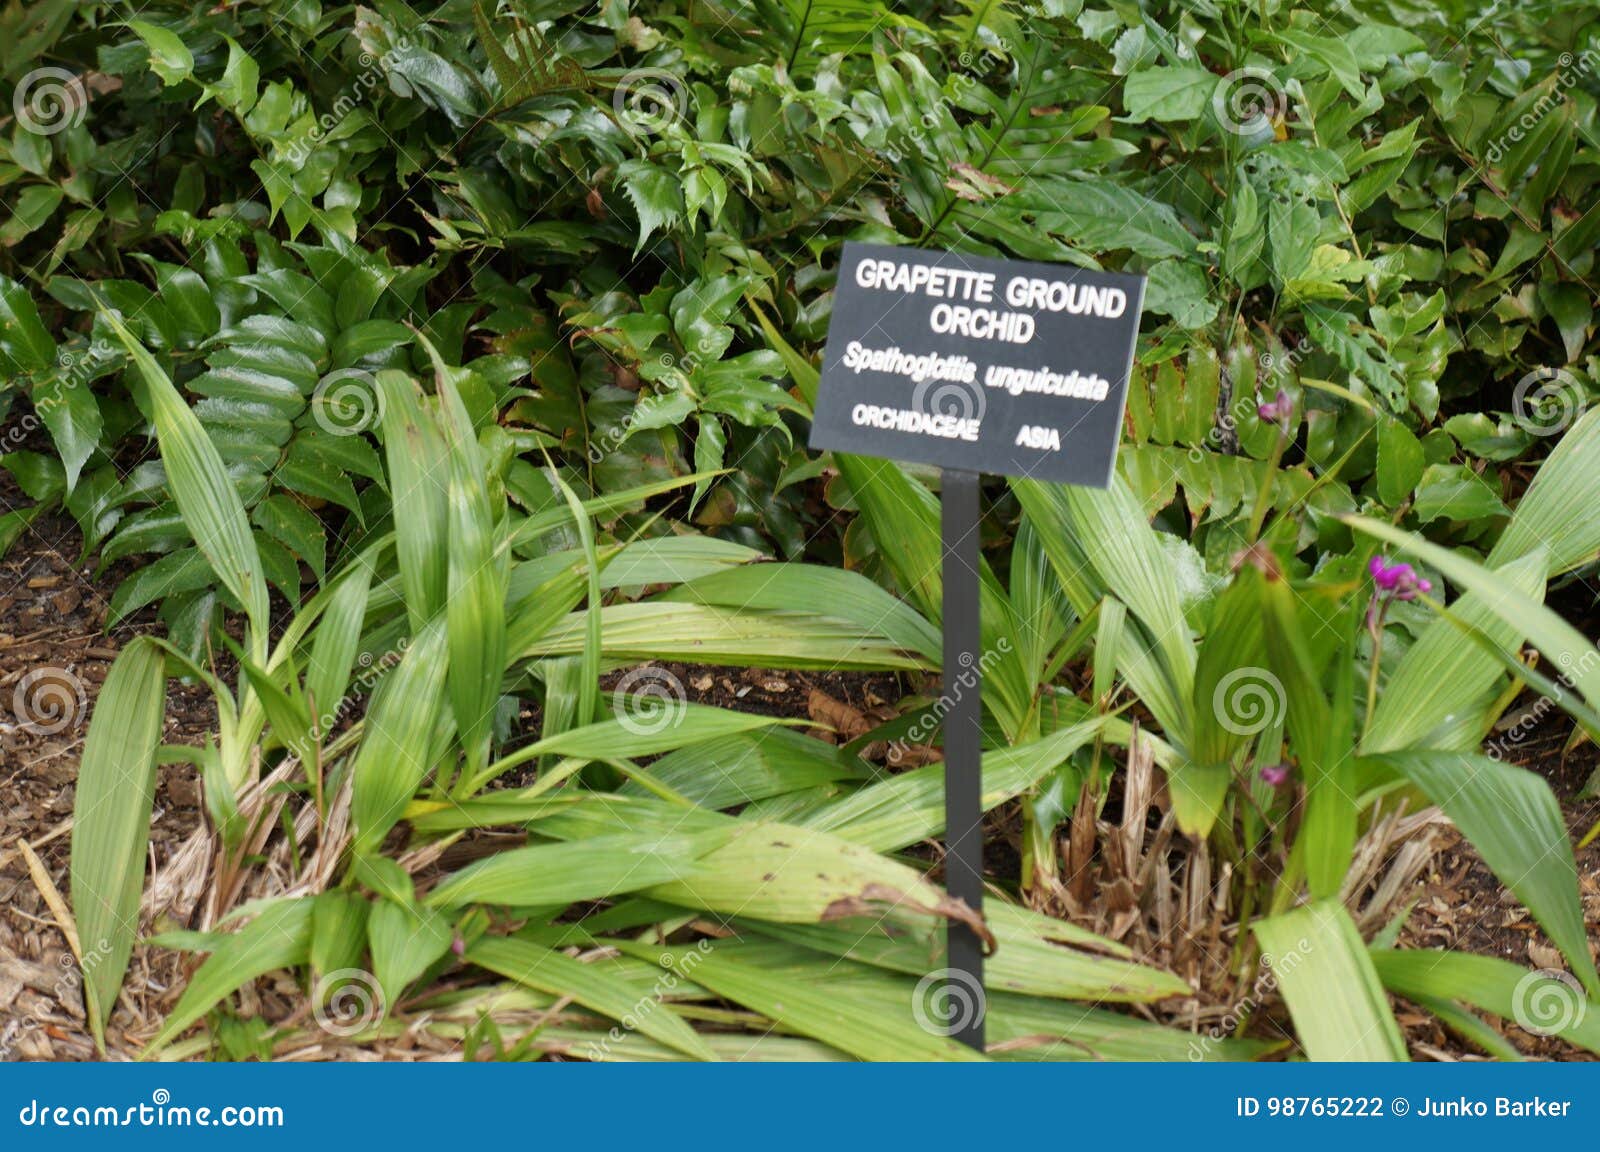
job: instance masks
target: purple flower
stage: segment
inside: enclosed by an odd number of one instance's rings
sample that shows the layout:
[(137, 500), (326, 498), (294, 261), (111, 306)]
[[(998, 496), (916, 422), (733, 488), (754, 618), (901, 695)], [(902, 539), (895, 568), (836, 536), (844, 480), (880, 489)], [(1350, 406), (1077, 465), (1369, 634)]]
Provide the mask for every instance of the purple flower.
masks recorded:
[(1390, 563), (1385, 557), (1374, 555), (1369, 562), (1369, 571), (1379, 591), (1387, 593), (1400, 600), (1411, 600), (1418, 594), (1432, 591), (1431, 581), (1418, 577), (1412, 566), (1403, 562)]
[(1293, 769), (1287, 762), (1263, 766), (1260, 770), (1259, 774), (1262, 781), (1273, 787), (1282, 786), (1289, 778)]
[(1375, 555), (1369, 560), (1369, 572), (1379, 588), (1388, 591), (1393, 591), (1403, 576), (1409, 576), (1413, 573), (1410, 565), (1405, 563), (1389, 564), (1385, 556)]
[(464, 956), (466, 949), (466, 945), (464, 939), (459, 935), (454, 935), (451, 940), (450, 949), (453, 954), (458, 958)]
[(1258, 405), (1258, 415), (1263, 422), (1277, 423), (1287, 431), (1293, 414), (1293, 402), (1285, 391), (1279, 390), (1273, 400)]

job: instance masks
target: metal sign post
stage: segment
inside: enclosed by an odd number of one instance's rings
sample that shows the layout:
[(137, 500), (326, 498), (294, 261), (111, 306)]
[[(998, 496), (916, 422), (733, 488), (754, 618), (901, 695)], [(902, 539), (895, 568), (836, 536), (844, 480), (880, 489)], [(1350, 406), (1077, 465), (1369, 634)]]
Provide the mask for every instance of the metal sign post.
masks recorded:
[[(979, 474), (963, 471), (943, 470), (941, 502), (943, 613), (943, 693), (948, 707), (943, 724), (945, 778), (946, 886), (949, 893), (981, 915), (983, 900), (983, 866), (981, 784), (981, 658), (979, 513), (980, 509)], [(983, 943), (970, 925), (952, 918), (948, 927), (948, 1005), (963, 1004), (965, 997), (982, 996)], [(975, 1012), (952, 1012), (953, 1037), (980, 1051), (984, 1049), (984, 1016), (980, 998)]]
[[(979, 475), (991, 473), (1102, 488), (1111, 483), (1145, 284), (1143, 276), (879, 245), (847, 243), (842, 254), (810, 439), (812, 448), (935, 465), (942, 469), (943, 685), (947, 891), (980, 915), (983, 903)], [(983, 1049), (983, 941), (973, 925), (951, 918), (943, 979), (949, 1034), (974, 1048)]]

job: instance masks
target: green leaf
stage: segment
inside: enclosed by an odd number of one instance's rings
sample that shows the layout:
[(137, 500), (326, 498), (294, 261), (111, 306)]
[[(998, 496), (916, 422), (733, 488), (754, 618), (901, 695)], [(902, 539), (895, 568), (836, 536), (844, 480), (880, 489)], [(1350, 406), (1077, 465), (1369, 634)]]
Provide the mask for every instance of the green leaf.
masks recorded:
[[(645, 676), (620, 683), (613, 700), (619, 717), (562, 731), (525, 746), (489, 767), (487, 777), (494, 777), (517, 765), (542, 756), (558, 756), (584, 760), (620, 760), (655, 755), (696, 743), (751, 730), (767, 728), (782, 721), (775, 718), (685, 702), (682, 686)], [(483, 781), (474, 779), (473, 791)]]
[[(1334, 897), (1339, 892), (1350, 867), (1357, 834), (1356, 789), (1348, 728), (1340, 723), (1339, 705), (1350, 696), (1349, 685), (1336, 688), (1332, 705), (1322, 686), (1318, 662), (1307, 637), (1313, 628), (1299, 606), (1308, 599), (1284, 579), (1268, 577), (1262, 584), (1265, 615), (1264, 644), (1281, 699), (1275, 703), (1286, 717), (1290, 741), (1306, 784), (1306, 805), (1296, 849), (1303, 860), (1311, 893), (1317, 897)], [(1334, 654), (1335, 670), (1348, 676), (1354, 656), (1348, 646)]]
[(1422, 444), (1410, 430), (1398, 420), (1384, 418), (1379, 421), (1377, 477), (1379, 497), (1388, 507), (1398, 507), (1407, 500), (1422, 478), (1425, 460)]
[(118, 656), (100, 690), (78, 768), (71, 847), (71, 893), (82, 957), (87, 1015), (98, 1048), (104, 1051), (104, 1028), (123, 981), (137, 932), (156, 776), (156, 750), (160, 742), (166, 689), (164, 656), (154, 642), (140, 637), (129, 643)]
[(1172, 67), (1156, 66), (1136, 71), (1127, 77), (1124, 85), (1123, 98), (1129, 119), (1134, 121), (1155, 120), (1165, 122), (1182, 122), (1197, 119), (1209, 105), (1218, 82), (1217, 77), (1205, 69), (1197, 66)]
[[(787, 818), (790, 822), (834, 834), (846, 840), (884, 852), (898, 851), (918, 842), (940, 837), (945, 831), (944, 790), (945, 765), (936, 763), (899, 774)], [(985, 752), (982, 759), (982, 806), (986, 812), (1032, 787), (1082, 747), (1122, 722), (1098, 718), (1064, 727), (1039, 740)]]
[(1204, 268), (1188, 261), (1162, 260), (1148, 268), (1144, 310), (1169, 315), (1179, 327), (1192, 330), (1203, 327), (1214, 319), (1218, 310), (1218, 304), (1212, 291)]
[(254, 507), (251, 517), (254, 523), (269, 535), (280, 542), (310, 567), (319, 583), (326, 578), (326, 534), (321, 521), (295, 498), (279, 493), (268, 497)]
[(324, 609), (314, 636), (311, 657), (306, 677), (306, 693), (319, 736), (326, 737), (343, 710), (352, 669), (357, 658), (370, 595), (372, 571), (363, 555), (357, 559), (346, 574), (339, 578)]
[(788, 1030), (816, 1038), (862, 1059), (901, 1061), (911, 1059), (965, 1061), (983, 1060), (984, 1056), (946, 1036), (940, 1036), (919, 1025), (908, 1008), (903, 1017), (873, 1012), (854, 1002), (848, 988), (829, 988), (793, 974), (768, 972), (756, 965), (740, 962), (736, 948), (682, 949), (671, 951), (672, 968), (726, 998), (763, 1014)]
[(332, 991), (327, 982), (334, 973), (348, 973), (359, 969), (367, 944), (367, 923), (372, 905), (356, 892), (343, 889), (332, 889), (312, 897), (313, 907), (309, 960), (313, 982), (313, 993), (319, 1005), (326, 1002), (326, 994)]
[(193, 56), (178, 35), (165, 28), (140, 20), (131, 20), (126, 23), (145, 43), (149, 51), (149, 66), (166, 85), (172, 85), (190, 77), (193, 69)]
[(634, 835), (601, 836), (558, 844), (546, 844), (504, 851), (469, 866), (445, 879), (427, 896), (429, 906), (449, 908), (473, 904), (495, 904), (516, 906), (565, 905), (575, 901), (601, 899), (679, 879), (694, 881), (703, 871), (699, 861), (712, 846), (727, 839), (726, 833), (715, 832), (699, 835), (669, 835), (657, 838)]
[(1421, 558), (1451, 581), (1481, 597), (1485, 609), (1530, 640), (1545, 656), (1556, 663), (1591, 707), (1600, 706), (1600, 677), (1597, 673), (1594, 645), (1581, 633), (1548, 608), (1518, 591), (1509, 581), (1473, 561), (1387, 523), (1349, 515), (1342, 519), (1354, 529), (1388, 542), (1406, 552)]
[(172, 494), (194, 539), (224, 586), (243, 606), (251, 626), (251, 647), (259, 662), (265, 653), (269, 625), (267, 587), (261, 560), (238, 492), (205, 429), (149, 352), (135, 339), (115, 313), (102, 310), (101, 315), (113, 329), (134, 360), (149, 392), (157, 435)]
[[(1480, 594), (1471, 591), (1450, 606), (1451, 619), (1442, 617), (1430, 624), (1389, 675), (1361, 741), (1364, 751), (1379, 752), (1415, 746), (1428, 739), (1437, 747), (1438, 732), (1474, 702), (1483, 700), (1502, 679), (1504, 668), (1493, 652), (1485, 651), (1463, 628), (1475, 629), (1508, 652), (1516, 652), (1523, 634), (1520, 627), (1496, 615)], [(1542, 549), (1506, 564), (1493, 573), (1506, 587), (1537, 603), (1543, 599), (1546, 559)], [(1475, 742), (1484, 734), (1479, 730), (1466, 735)]]
[(205, 280), (194, 270), (146, 257), (142, 260), (154, 270), (159, 297), (177, 327), (179, 342), (185, 347), (193, 347), (216, 334), (221, 324), (220, 311)]
[(1561, 439), (1542, 466), (1518, 504), (1515, 513), (1490, 555), (1491, 566), (1497, 566), (1537, 550), (1547, 552), (1549, 577), (1560, 575), (1594, 559), (1600, 552), (1600, 408), (1585, 412)]
[(1580, 902), (1576, 866), (1562, 811), (1545, 780), (1525, 769), (1474, 753), (1413, 751), (1386, 754), (1380, 760), (1402, 774), (1445, 812), (1504, 884), (1521, 899), (1568, 961), (1591, 995), (1600, 1000), (1600, 978), (1590, 955), (1584, 912)]
[[(865, 763), (845, 751), (797, 731), (783, 728), (765, 728), (695, 743), (665, 755), (650, 764), (650, 773), (656, 781), (693, 803), (709, 809), (722, 809), (807, 790), (841, 780), (866, 781), (871, 771)], [(631, 780), (620, 789), (621, 794), (644, 796), (648, 789)]]
[(219, 103), (241, 118), (247, 115), (256, 102), (259, 78), (259, 67), (252, 57), (235, 41), (230, 37), (226, 38), (229, 48), (228, 59), (221, 82), (212, 90)]
[(304, 698), (298, 694), (296, 684), (288, 691), (278, 685), (269, 674), (247, 660), (242, 662), (242, 667), (271, 726), (274, 737), (306, 766), (309, 773), (314, 764), (314, 752), (310, 741), (311, 721)]
[(368, 939), (373, 961), (374, 974), (382, 991), (386, 1009), (397, 1002), (406, 988), (449, 951), (452, 939), (452, 927), (445, 917), (434, 911), (414, 908), (389, 900), (380, 900), (371, 907), (367, 923)]
[(51, 185), (33, 185), (25, 189), (16, 197), (11, 216), (0, 229), (0, 243), (8, 247), (13, 247), (43, 225), (54, 212), (65, 196), (61, 188)]
[(683, 213), (682, 189), (678, 179), (669, 171), (648, 161), (635, 159), (626, 161), (617, 167), (617, 175), (638, 215), (640, 232), (636, 252), (641, 251), (649, 237), (657, 230), (669, 228), (682, 219)]
[(467, 412), (446, 370), (436, 372), (448, 458), (448, 563), (447, 636), (450, 659), (448, 688), (459, 736), (467, 755), (467, 773), (475, 777), (488, 763), (496, 707), (507, 658), (506, 607), (509, 553), (502, 545), (484, 462)]
[(741, 567), (692, 580), (662, 595), (663, 601), (685, 601), (732, 608), (783, 611), (803, 603), (859, 627), (864, 633), (880, 635), (900, 645), (905, 650), (938, 662), (942, 643), (939, 631), (917, 612), (857, 573), (813, 565), (776, 563)]
[(50, 431), (65, 471), (66, 489), (69, 494), (75, 487), (82, 468), (96, 450), (104, 430), (101, 410), (87, 383), (71, 377), (53, 367), (35, 380), (33, 392), (35, 410)]
[(1254, 931), (1292, 1014), (1301, 1045), (1313, 1061), (1406, 1061), (1407, 1051), (1373, 964), (1350, 915), (1338, 901), (1326, 900), (1255, 923)]
[(28, 372), (43, 372), (55, 362), (56, 346), (42, 322), (32, 298), (24, 286), (0, 275), (0, 370), (10, 375)]
[(1417, 485), (1414, 508), (1419, 520), (1425, 524), (1440, 519), (1460, 521), (1482, 521), (1508, 512), (1497, 493), (1477, 473), (1462, 465), (1437, 464), (1426, 467)]
[(1333, 75), (1351, 98), (1360, 101), (1365, 95), (1365, 89), (1360, 78), (1360, 68), (1350, 47), (1340, 38), (1315, 34), (1297, 29), (1281, 29), (1274, 34), (1276, 39), (1295, 48), (1321, 65)]
[[(619, 979), (598, 963), (586, 963), (565, 954), (521, 939), (485, 936), (471, 946), (465, 957), (466, 961), (533, 989), (570, 999), (699, 1060), (718, 1059), (706, 1042), (670, 1007), (648, 994), (642, 999), (631, 985)], [(657, 982), (665, 991), (682, 982), (678, 977), (668, 975)]]
[[(444, 619), (441, 614), (426, 624), (376, 691), (366, 723), (366, 731), (352, 769), (354, 788), (351, 811), (357, 851), (374, 851), (397, 821), (431, 768), (443, 733), (444, 694), (447, 666)], [(321, 702), (317, 707), (326, 715), (329, 705)]]
[(1173, 577), (1171, 562), (1126, 482), (1117, 477), (1105, 492), (1015, 479), (1010, 485), (1035, 527), (1066, 594), (1080, 616), (1086, 616), (1107, 591), (1121, 599), (1141, 627), (1142, 635), (1128, 636), (1123, 646), (1123, 675), (1156, 716), (1169, 737), (1186, 741), (1193, 727), (1190, 718), (1196, 658), (1195, 649)]
[(1267, 658), (1264, 635), (1264, 578), (1258, 568), (1245, 563), (1216, 601), (1212, 626), (1199, 650), (1193, 692), (1194, 733), (1191, 742), (1191, 762), (1178, 765), (1169, 775), (1169, 785), (1177, 817), (1185, 831), (1207, 835), (1222, 812), (1237, 756), (1256, 738), (1263, 748), (1280, 737), (1285, 703), (1281, 684), (1266, 671)]
[(377, 373), (385, 447), (393, 499), (397, 552), (408, 614), (415, 630), (445, 606), (449, 587), (449, 489), (450, 467), (445, 443), (429, 405), (414, 381), (403, 373), (388, 370)]
[(1386, 987), (1397, 995), (1420, 1001), (1432, 997), (1467, 1004), (1546, 1035), (1553, 1034), (1600, 1055), (1600, 1003), (1586, 998), (1571, 978), (1525, 968), (1499, 958), (1451, 951), (1372, 949), (1373, 965)]
[(1038, 226), (1061, 236), (1085, 250), (1096, 252), (1128, 250), (1154, 260), (1190, 256), (1197, 244), (1172, 207), (1133, 190), (1102, 181), (1043, 179), (1030, 181), (1023, 191), (1007, 199), (1007, 204), (1030, 212)]
[(255, 916), (241, 931), (211, 933), (204, 942), (211, 954), (189, 980), (180, 999), (142, 1054), (146, 1060), (179, 1036), (227, 997), (245, 984), (269, 972), (298, 966), (308, 962), (314, 901), (309, 898), (275, 900), (255, 908)]

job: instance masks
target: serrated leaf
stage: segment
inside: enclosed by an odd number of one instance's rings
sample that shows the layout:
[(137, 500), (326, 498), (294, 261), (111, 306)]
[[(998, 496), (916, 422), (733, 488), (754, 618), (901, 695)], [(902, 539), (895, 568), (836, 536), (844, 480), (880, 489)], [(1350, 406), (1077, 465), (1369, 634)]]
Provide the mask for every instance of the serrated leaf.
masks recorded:
[(179, 36), (166, 28), (142, 20), (131, 20), (126, 23), (144, 42), (149, 51), (149, 66), (168, 86), (177, 83), (191, 76), (194, 62), (192, 55)]
[(659, 229), (669, 228), (682, 219), (684, 210), (681, 186), (676, 176), (666, 169), (644, 160), (629, 160), (618, 166), (617, 175), (638, 216), (640, 229), (636, 252), (641, 251), (649, 237)]

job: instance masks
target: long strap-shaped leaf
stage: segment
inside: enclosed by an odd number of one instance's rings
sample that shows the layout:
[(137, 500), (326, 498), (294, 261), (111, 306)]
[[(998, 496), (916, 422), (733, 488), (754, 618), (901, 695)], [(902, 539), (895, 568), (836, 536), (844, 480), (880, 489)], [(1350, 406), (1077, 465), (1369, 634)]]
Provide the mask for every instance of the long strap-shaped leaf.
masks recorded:
[(717, 1060), (717, 1056), (697, 1033), (669, 1007), (647, 994), (643, 998), (629, 985), (601, 965), (590, 964), (532, 942), (511, 938), (485, 937), (473, 945), (466, 957), (468, 962), (537, 990), (568, 998), (583, 1006), (599, 1012), (700, 1060)]
[(1409, 949), (1403, 950), (1374, 949), (1371, 953), (1375, 968), (1385, 985), (1396, 994), (1412, 999), (1435, 997), (1450, 1002), (1462, 1002), (1506, 1019), (1532, 1025), (1600, 1055), (1600, 1003), (1585, 999), (1577, 989), (1556, 976), (1493, 957), (1440, 950)]
[(1579, 631), (1548, 608), (1519, 591), (1502, 576), (1465, 557), (1386, 523), (1356, 516), (1342, 517), (1351, 527), (1385, 541), (1429, 563), (1453, 583), (1478, 595), (1487, 611), (1516, 628), (1558, 666), (1588, 703), (1600, 707), (1600, 661), (1595, 660), (1596, 646)]
[(1322, 1061), (1405, 1061), (1408, 1053), (1365, 945), (1347, 911), (1335, 900), (1324, 900), (1257, 923), (1254, 930), (1290, 1009), (1302, 1045), (1310, 1059)]
[(424, 625), (401, 660), (375, 694), (366, 723), (366, 735), (353, 767), (354, 786), (352, 812), (358, 850), (375, 849), (397, 821), (430, 769), (443, 729), (447, 659), (444, 620), (442, 614)]
[(449, 575), (449, 533), (448, 492), (450, 469), (444, 440), (429, 403), (409, 375), (387, 369), (375, 374), (381, 403), (383, 434), (393, 500), (397, 555), (408, 614), (413, 630), (419, 630), (447, 601)]
[(101, 689), (87, 735), (78, 775), (71, 846), (71, 894), (78, 926), (88, 1019), (97, 1044), (103, 1051), (105, 1023), (123, 981), (137, 929), (156, 773), (155, 756), (161, 733), (165, 692), (164, 655), (154, 643), (141, 638), (130, 643), (119, 655)]
[(276, 900), (260, 906), (254, 919), (239, 931), (212, 934), (206, 941), (212, 952), (190, 980), (178, 1003), (142, 1055), (147, 1058), (179, 1036), (240, 986), (270, 971), (297, 966), (308, 962), (314, 901), (309, 898)]
[(1475, 753), (1412, 751), (1389, 754), (1381, 758), (1413, 783), (1455, 823), (1495, 873), (1528, 907), (1593, 997), (1600, 999), (1600, 979), (1591, 958), (1574, 857), (1560, 805), (1544, 779), (1528, 770)]
[[(932, 1033), (915, 1022), (909, 1003), (903, 1017), (876, 1015), (854, 1001), (847, 988), (821, 988), (813, 982), (769, 971), (740, 960), (736, 945), (704, 952), (697, 949), (665, 950), (674, 970), (681, 970), (699, 984), (726, 998), (757, 1011), (789, 1029), (820, 1040), (864, 1060), (981, 1060), (985, 1057), (947, 1037)], [(630, 945), (626, 950), (644, 953), (645, 948)]]
[(240, 496), (216, 448), (200, 422), (156, 360), (109, 309), (101, 313), (128, 350), (148, 388), (157, 437), (171, 492), (185, 523), (218, 578), (243, 607), (251, 627), (251, 654), (258, 664), (265, 661), (269, 623), (267, 586), (261, 561)]

